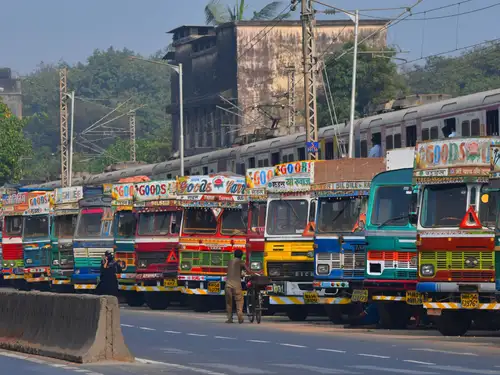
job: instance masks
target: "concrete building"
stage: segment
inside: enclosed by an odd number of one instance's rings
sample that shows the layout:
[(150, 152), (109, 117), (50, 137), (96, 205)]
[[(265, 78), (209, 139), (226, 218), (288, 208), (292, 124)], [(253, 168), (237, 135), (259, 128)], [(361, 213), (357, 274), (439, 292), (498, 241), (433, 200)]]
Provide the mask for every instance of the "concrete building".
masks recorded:
[(12, 76), (11, 68), (0, 68), (0, 99), (7, 105), (14, 115), (22, 119), (22, 97), (21, 82), (20, 78), (16, 78)]
[[(302, 56), (302, 31), (300, 21), (241, 21), (224, 24), (217, 27), (207, 26), (182, 26), (169, 31), (173, 36), (172, 48), (163, 59), (183, 64), (184, 73), (184, 126), (186, 155), (202, 153), (215, 149), (229, 147), (236, 143), (246, 143), (267, 137), (290, 134), (303, 130), (303, 125), (291, 130), (288, 125), (288, 79), (291, 71), (295, 71), (296, 91), (295, 100), (296, 124), (303, 124), (304, 92)], [(342, 47), (345, 42), (353, 40), (354, 26), (350, 20), (316, 21), (316, 48), (318, 57), (322, 58)], [(385, 20), (361, 20), (359, 30), (361, 40), (375, 31), (380, 31), (366, 43), (371, 46), (382, 47), (386, 46)], [(173, 150), (178, 150), (179, 130), (178, 75), (171, 74), (171, 105), (166, 109), (172, 116), (172, 130)]]

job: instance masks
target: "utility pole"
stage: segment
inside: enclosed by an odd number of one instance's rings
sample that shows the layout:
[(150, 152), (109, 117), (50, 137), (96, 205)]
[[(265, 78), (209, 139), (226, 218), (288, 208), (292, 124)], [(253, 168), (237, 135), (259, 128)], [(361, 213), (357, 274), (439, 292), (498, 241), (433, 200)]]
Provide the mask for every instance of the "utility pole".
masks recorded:
[(349, 146), (349, 158), (354, 158), (354, 115), (355, 111), (356, 91), (356, 85), (357, 63), (358, 45), (359, 23), (359, 13), (356, 9), (353, 22), (354, 21), (355, 26), (354, 29), (354, 43), (353, 60), (352, 83), (351, 101), (350, 116)]
[(68, 113), (67, 102), (68, 98), (67, 89), (67, 68), (63, 68), (59, 71), (60, 81), (60, 120), (61, 164), (61, 187), (69, 187), (69, 168), (68, 145)]
[(288, 77), (288, 135), (294, 133), (296, 129), (296, 107), (295, 102), (296, 98), (295, 81), (296, 73), (294, 64), (287, 67)]
[(317, 119), (316, 96), (315, 67), (316, 63), (314, 29), (314, 17), (313, 0), (301, 0), (301, 7), (302, 36), (303, 50), (304, 82), (305, 117), (306, 125), (306, 147), (309, 160), (318, 160), (318, 138)]
[(67, 95), (65, 96), (71, 100), (71, 126), (69, 144), (69, 158), (68, 179), (68, 186), (72, 186), (73, 163), (73, 147), (74, 123), (75, 101), (75, 91), (73, 91), (69, 94), (65, 94)]
[(130, 141), (130, 160), (133, 162), (137, 161), (136, 160), (136, 116), (135, 111), (130, 111), (128, 114), (129, 121)]

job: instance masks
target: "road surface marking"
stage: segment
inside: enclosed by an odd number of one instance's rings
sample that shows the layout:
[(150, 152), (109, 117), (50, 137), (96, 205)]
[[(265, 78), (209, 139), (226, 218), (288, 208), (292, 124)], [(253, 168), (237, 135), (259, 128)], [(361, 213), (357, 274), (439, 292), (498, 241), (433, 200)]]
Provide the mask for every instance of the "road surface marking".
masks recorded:
[(286, 368), (290, 368), (299, 369), (311, 372), (316, 372), (322, 374), (358, 374), (357, 372), (353, 372), (348, 370), (338, 369), (320, 367), (316, 366), (312, 366), (300, 364), (273, 364), (273, 366), (277, 366)]
[(246, 340), (247, 342), (260, 343), (270, 343), (270, 341), (258, 340)]
[(179, 334), (182, 332), (177, 331), (167, 330), (163, 332), (165, 332), (166, 333), (175, 334)]
[(281, 343), (278, 345), (290, 347), (301, 348), (306, 348), (306, 346), (293, 344)]
[(156, 331), (156, 330), (151, 328), (145, 327), (138, 327), (142, 330), (151, 331)]
[(121, 324), (122, 327), (125, 327), (134, 328), (135, 326), (127, 324)]
[(237, 338), (222, 336), (214, 336), (214, 338), (219, 339), (234, 340)]
[(432, 369), (449, 371), (454, 372), (458, 372), (470, 374), (475, 374), (494, 375), (499, 375), (500, 371), (498, 370), (477, 369), (473, 369), (464, 367), (455, 366), (451, 366), (435, 365), (436, 366), (432, 366)]
[(440, 353), (456, 355), (476, 356), (478, 356), (479, 355), (474, 353), (460, 352), (446, 351), (428, 348), (412, 348), (409, 350), (416, 351), (435, 352)]
[(234, 365), (219, 363), (193, 363), (193, 365), (211, 367), (217, 369), (230, 371), (232, 373), (244, 375), (252, 375), (269, 374), (273, 374), (273, 372), (263, 370), (255, 368), (243, 367), (238, 365)]
[(346, 353), (346, 351), (331, 349), (321, 348), (315, 349), (318, 351), (332, 352), (337, 353)]
[(431, 372), (414, 370), (397, 368), (389, 368), (376, 366), (362, 365), (357, 365), (353, 366), (348, 367), (362, 370), (381, 371), (392, 373), (402, 374), (419, 375), (439, 375), (439, 373), (435, 372)]
[(403, 360), (403, 362), (418, 364), (425, 365), (436, 365), (433, 363), (426, 362), (411, 360)]
[(371, 357), (376, 358), (387, 359), (391, 359), (389, 358), (391, 357), (387, 356), (376, 355), (372, 354), (358, 353), (359, 356)]
[(187, 335), (192, 336), (201, 337), (205, 337), (208, 335), (204, 334), (191, 333), (187, 333)]
[(193, 372), (195, 372), (208, 375), (229, 375), (225, 373), (217, 372), (212, 371), (201, 368), (194, 367), (171, 363), (157, 361), (139, 358), (134, 359), (139, 363), (146, 364), (159, 365), (167, 367), (174, 368), (182, 370), (187, 370)]

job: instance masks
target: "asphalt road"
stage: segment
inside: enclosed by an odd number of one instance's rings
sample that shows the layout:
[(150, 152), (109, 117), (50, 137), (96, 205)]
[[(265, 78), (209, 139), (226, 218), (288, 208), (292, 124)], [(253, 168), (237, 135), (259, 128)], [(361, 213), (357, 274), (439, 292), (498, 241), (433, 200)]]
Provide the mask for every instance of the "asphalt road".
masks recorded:
[(474, 337), (446, 338), (433, 331), (391, 331), (358, 329), (354, 330), (332, 325), (320, 318), (301, 323), (293, 323), (282, 317), (264, 317), (262, 324), (225, 324), (225, 315), (218, 313), (206, 314), (175, 310), (156, 312), (143, 308), (138, 309), (122, 308), (121, 313), (122, 330), (126, 341), (138, 361), (134, 364), (119, 365), (114, 363), (82, 366), (0, 351), (0, 368), (9, 373), (53, 375), (122, 375), (134, 374), (157, 375), (161, 374), (178, 375), (204, 374), (208, 375), (313, 374), (385, 374), (445, 375), (474, 374), (500, 375), (500, 362), (497, 355), (500, 348), (500, 336), (489, 334)]

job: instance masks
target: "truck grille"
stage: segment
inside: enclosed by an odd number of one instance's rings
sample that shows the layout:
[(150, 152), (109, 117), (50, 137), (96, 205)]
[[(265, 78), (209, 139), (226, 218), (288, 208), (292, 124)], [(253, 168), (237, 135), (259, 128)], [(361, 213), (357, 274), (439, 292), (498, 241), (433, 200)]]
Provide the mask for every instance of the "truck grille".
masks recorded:
[(350, 250), (344, 250), (343, 254), (341, 253), (318, 253), (316, 257), (317, 264), (328, 264), (332, 270), (344, 269), (344, 275), (348, 277), (345, 271), (350, 270), (361, 270), (361, 274), (356, 276), (361, 276), (364, 274), (365, 262), (365, 252), (362, 250), (358, 251)]
[(47, 250), (25, 250), (24, 255), (25, 260), (30, 259), (31, 263), (26, 262), (26, 267), (47, 266), (49, 266), (49, 251)]
[(267, 267), (267, 272), (269, 277), (274, 280), (282, 280), (305, 281), (312, 281), (314, 278), (314, 262), (268, 262)]
[(414, 252), (385, 251), (384, 251), (369, 251), (368, 254), (368, 261), (374, 261), (383, 262), (384, 266), (384, 269), (417, 269), (417, 254)]
[(231, 252), (191, 251), (182, 251), (180, 255), (181, 257), (181, 261), (187, 261), (192, 262), (192, 267), (221, 267), (226, 268), (228, 261), (233, 258), (233, 253)]
[(435, 266), (436, 271), (463, 270), (490, 270), (494, 269), (494, 252), (488, 251), (483, 252), (479, 251), (431, 251), (429, 252), (425, 251), (420, 253), (420, 264), (431, 264)]

